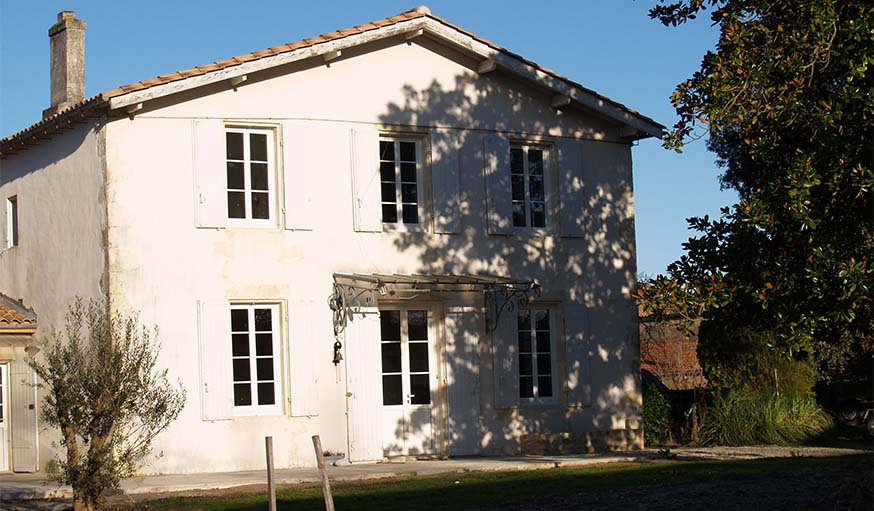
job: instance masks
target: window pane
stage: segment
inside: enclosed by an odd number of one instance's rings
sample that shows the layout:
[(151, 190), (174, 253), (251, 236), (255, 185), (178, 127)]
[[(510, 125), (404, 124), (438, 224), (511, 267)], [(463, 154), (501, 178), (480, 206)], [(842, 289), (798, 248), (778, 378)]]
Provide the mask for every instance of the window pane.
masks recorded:
[(252, 190), (267, 191), (268, 189), (268, 169), (266, 163), (251, 163), (251, 186)]
[(388, 223), (397, 223), (397, 208), (395, 203), (390, 204), (383, 204), (382, 209), (382, 221)]
[(245, 218), (245, 196), (244, 192), (228, 192), (228, 218)]
[(542, 377), (538, 377), (538, 393), (539, 397), (552, 397), (552, 381), (551, 376), (544, 376)]
[(517, 322), (517, 326), (519, 330), (531, 330), (530, 311), (527, 309), (522, 309), (518, 311)]
[(402, 202), (407, 203), (417, 203), (417, 184), (408, 184), (404, 183), (402, 186)]
[(523, 161), (523, 152), (521, 148), (511, 148), (511, 172), (520, 174), (524, 172)]
[(403, 205), (402, 210), (403, 218), (403, 222), (409, 224), (418, 224), (418, 209), (416, 205)]
[(529, 199), (532, 201), (537, 201), (542, 202), (544, 199), (544, 184), (543, 177), (531, 176), (529, 179)]
[(395, 182), (395, 165), (393, 161), (384, 161), (380, 163), (380, 175), (382, 181), (386, 181)]
[(408, 318), (409, 340), (428, 340), (427, 319), (427, 311), (423, 310), (412, 310), (407, 313)]
[(261, 356), (269, 356), (273, 354), (273, 337), (271, 333), (257, 333), (256, 336), (256, 355)]
[(544, 203), (531, 203), (531, 227), (545, 227), (545, 222)]
[(387, 375), (382, 377), (383, 383), (383, 405), (398, 405), (402, 404), (402, 375)]
[(248, 310), (244, 309), (231, 309), (231, 326), (233, 332), (248, 332)]
[(519, 331), (518, 335), (519, 347), (519, 352), (525, 352), (530, 353), (532, 350), (531, 338), (530, 331)]
[(272, 310), (268, 308), (258, 308), (254, 310), (255, 322), (255, 330), (263, 332), (268, 331), (266, 332), (272, 331)]
[(541, 353), (546, 353), (550, 352), (550, 335), (549, 331), (536, 331), (537, 351)]
[(512, 191), (512, 201), (524, 201), (525, 197), (524, 190), (524, 175), (511, 175)]
[(252, 192), (252, 219), (269, 219), (269, 197), (268, 193), (260, 192)]
[(273, 358), (271, 357), (269, 358), (260, 358), (256, 360), (256, 370), (257, 380), (262, 381), (270, 381), (274, 380)]
[(538, 353), (537, 358), (537, 372), (539, 376), (550, 375), (552, 371), (551, 370), (551, 359), (549, 353)]
[(411, 375), (410, 378), (411, 404), (430, 404), (430, 394), (429, 375), (425, 374), (420, 374), (418, 375)]
[(543, 175), (543, 154), (542, 150), (534, 149), (529, 149), (528, 154), (528, 167), (529, 175)]
[(249, 383), (245, 383), (241, 384), (234, 384), (234, 406), (248, 406), (252, 404), (251, 391), (251, 387)]
[(264, 134), (250, 134), (250, 160), (263, 162), (267, 160), (267, 136)]
[(401, 181), (406, 182), (414, 183), (417, 181), (416, 164), (414, 163), (400, 163), (401, 173)]
[(243, 159), (243, 133), (232, 133), (228, 132), (226, 135), (226, 155), (227, 159), (239, 160)]
[(408, 162), (416, 162), (416, 144), (413, 142), (400, 142), (400, 160)]
[(533, 375), (533, 370), (532, 355), (528, 354), (519, 354), (519, 375)]
[(410, 343), (409, 346), (410, 372), (429, 372), (428, 347), (428, 343)]
[(232, 356), (249, 356), (249, 343), (248, 334), (232, 334)]
[(382, 343), (381, 347), (382, 353), (382, 373), (390, 373), (401, 372), (401, 346), (399, 342), (391, 342), (387, 343)]
[(233, 380), (236, 382), (245, 382), (251, 380), (249, 358), (243, 359), (233, 359)]
[(257, 383), (258, 395), (258, 405), (271, 405), (275, 404), (274, 383)]
[(533, 378), (529, 376), (520, 377), (520, 398), (529, 398), (534, 397), (533, 386)]
[(395, 159), (394, 154), (394, 141), (380, 141), (380, 160), (389, 160), (393, 161)]
[(384, 341), (400, 341), (400, 311), (396, 310), (390, 310), (386, 311), (380, 311), (381, 333), (381, 339)]
[(244, 166), (242, 162), (227, 162), (227, 188), (241, 190), (245, 188), (244, 177)]
[(549, 330), (549, 311), (546, 309), (537, 309), (534, 314), (535, 324), (535, 330)]
[(522, 227), (526, 226), (525, 210), (525, 206), (523, 202), (515, 202), (512, 204), (513, 212), (513, 225)]
[(383, 203), (387, 203), (396, 204), (396, 186), (394, 182), (385, 182), (381, 183), (381, 199)]

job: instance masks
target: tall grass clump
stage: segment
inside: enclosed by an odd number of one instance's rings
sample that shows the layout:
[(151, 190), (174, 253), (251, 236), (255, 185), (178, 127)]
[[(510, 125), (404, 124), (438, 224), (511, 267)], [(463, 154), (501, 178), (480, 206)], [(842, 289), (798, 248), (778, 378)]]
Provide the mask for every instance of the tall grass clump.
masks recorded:
[(771, 444), (784, 445), (801, 443), (825, 431), (832, 426), (832, 420), (811, 395), (804, 393), (784, 393), (743, 387), (726, 390), (713, 394), (706, 418), (701, 428), (699, 443), (713, 445), (750, 445)]

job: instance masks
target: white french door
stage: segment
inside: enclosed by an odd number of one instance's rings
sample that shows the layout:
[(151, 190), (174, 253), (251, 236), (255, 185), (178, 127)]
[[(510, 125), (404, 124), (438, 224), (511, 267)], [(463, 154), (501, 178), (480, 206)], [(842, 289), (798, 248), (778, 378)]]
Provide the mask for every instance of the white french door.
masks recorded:
[(432, 309), (420, 306), (402, 307), (380, 307), (380, 342), (381, 364), (380, 368), (382, 380), (382, 404), (383, 446), (385, 455), (409, 455), (433, 453), (435, 449), (433, 435), (434, 409), (433, 405), (437, 387), (436, 356), (436, 339)]
[(8, 412), (9, 408), (8, 403), (8, 383), (9, 381), (8, 364), (0, 364), (0, 472), (4, 472), (9, 470), (9, 417)]

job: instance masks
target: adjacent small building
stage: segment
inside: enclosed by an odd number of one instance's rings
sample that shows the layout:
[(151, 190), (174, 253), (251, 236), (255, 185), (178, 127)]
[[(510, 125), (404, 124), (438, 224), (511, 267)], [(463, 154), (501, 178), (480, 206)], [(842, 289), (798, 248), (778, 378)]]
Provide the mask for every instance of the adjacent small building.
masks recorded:
[[(147, 469), (163, 473), (255, 469), (263, 466), (263, 436), (273, 436), (276, 466), (314, 465), (310, 436), (318, 433), (326, 450), (343, 452), (352, 462), (377, 461), (396, 456), (447, 456), (642, 447), (637, 308), (629, 295), (636, 283), (631, 149), (635, 140), (659, 136), (664, 128), (652, 119), (465, 30), (420, 7), (395, 16), (120, 87), (87, 99), (83, 97), (84, 22), (64, 11), (52, 29), (52, 104), (40, 122), (0, 141), (0, 198), (6, 205), (0, 268), (0, 291), (22, 298), (40, 317), (40, 333), (61, 325), (73, 297), (106, 299), (114, 311), (137, 311), (143, 323), (160, 327), (160, 364), (188, 390), (188, 403), (176, 422), (156, 439), (155, 448), (165, 454)], [(8, 345), (0, 331), (0, 361), (13, 429), (11, 462), (15, 470), (32, 470), (50, 460), (52, 432), (39, 430), (25, 390), (32, 377), (23, 362), (30, 332)], [(22, 453), (16, 430), (39, 441), (38, 460)]]

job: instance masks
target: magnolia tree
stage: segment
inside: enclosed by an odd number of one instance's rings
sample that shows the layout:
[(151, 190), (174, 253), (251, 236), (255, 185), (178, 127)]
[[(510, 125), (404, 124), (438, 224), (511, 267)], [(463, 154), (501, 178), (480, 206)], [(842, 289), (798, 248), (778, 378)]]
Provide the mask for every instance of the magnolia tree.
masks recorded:
[(104, 493), (119, 486), (121, 480), (131, 476), (145, 463), (151, 452), (151, 441), (179, 415), (185, 403), (185, 391), (181, 384), (171, 384), (167, 378), (167, 371), (155, 369), (160, 345), (153, 341), (153, 332), (140, 325), (136, 317), (109, 313), (105, 302), (76, 300), (67, 312), (65, 329), (61, 332), (53, 331), (46, 343), (42, 361), (30, 360), (30, 364), (41, 379), (45, 394), (42, 416), (46, 424), (61, 431), (60, 447), (66, 452), (48, 464), (50, 478), (73, 487), (74, 511), (96, 510), (101, 507)]

